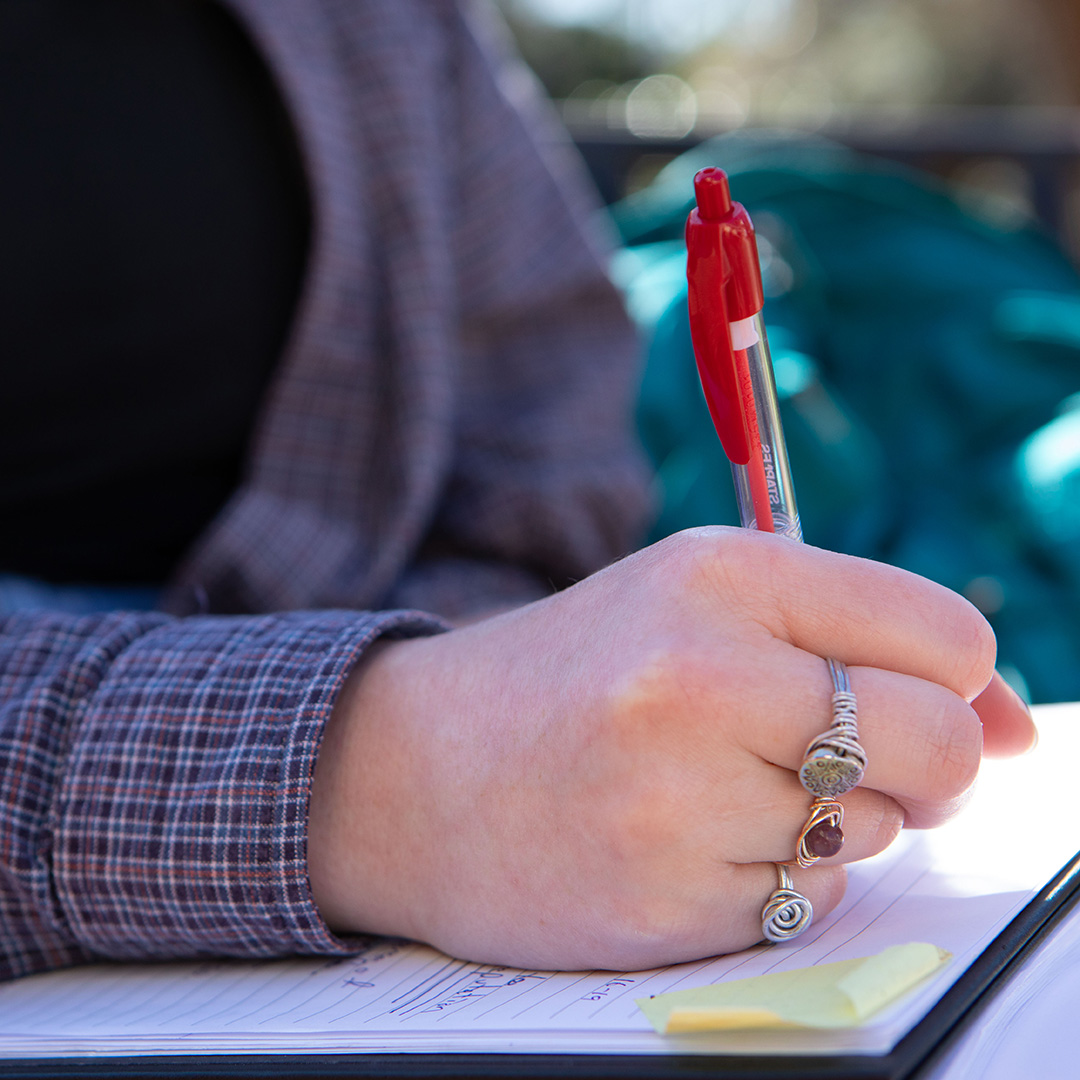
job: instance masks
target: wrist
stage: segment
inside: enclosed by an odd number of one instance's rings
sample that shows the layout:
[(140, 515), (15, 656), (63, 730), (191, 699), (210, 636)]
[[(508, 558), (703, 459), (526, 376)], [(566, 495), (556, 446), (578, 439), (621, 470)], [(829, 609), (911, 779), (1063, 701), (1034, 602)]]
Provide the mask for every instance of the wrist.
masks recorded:
[(408, 852), (412, 849), (408, 836), (410, 811), (400, 792), (411, 787), (410, 771), (416, 764), (403, 745), (403, 696), (409, 680), (396, 675), (400, 658), (427, 639), (376, 642), (355, 666), (342, 687), (322, 739), (313, 776), (309, 808), (308, 867), (313, 899), (324, 920), (335, 932), (415, 936), (407, 899)]

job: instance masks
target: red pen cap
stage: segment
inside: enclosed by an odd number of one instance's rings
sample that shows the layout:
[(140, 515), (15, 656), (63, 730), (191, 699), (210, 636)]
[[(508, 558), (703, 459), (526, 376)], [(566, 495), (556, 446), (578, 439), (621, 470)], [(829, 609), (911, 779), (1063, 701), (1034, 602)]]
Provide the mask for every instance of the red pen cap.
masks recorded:
[(699, 374), (716, 430), (729, 460), (740, 465), (749, 462), (751, 444), (740, 396), (729, 324), (755, 315), (763, 308), (763, 293), (755, 235), (749, 216), (742, 204), (732, 203), (726, 173), (712, 166), (698, 172), (694, 180), (697, 207), (691, 211), (686, 226), (688, 294), (691, 332)]

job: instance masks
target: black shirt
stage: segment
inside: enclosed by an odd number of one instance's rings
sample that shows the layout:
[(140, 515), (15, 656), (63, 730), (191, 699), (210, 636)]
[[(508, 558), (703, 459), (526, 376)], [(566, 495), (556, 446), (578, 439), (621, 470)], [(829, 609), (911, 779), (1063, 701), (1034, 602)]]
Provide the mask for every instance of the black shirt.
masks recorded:
[(295, 309), (310, 232), (309, 198), (293, 130), (272, 78), (242, 30), (223, 9), (205, 0), (0, 0), (0, 401), (0, 570), (65, 582), (160, 582), (235, 488), (261, 397), (280, 354)]

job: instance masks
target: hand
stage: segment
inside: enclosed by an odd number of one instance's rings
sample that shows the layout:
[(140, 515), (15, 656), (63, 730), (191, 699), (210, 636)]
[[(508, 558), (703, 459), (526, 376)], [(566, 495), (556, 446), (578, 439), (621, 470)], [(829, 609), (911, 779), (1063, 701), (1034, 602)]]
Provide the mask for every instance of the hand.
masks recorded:
[[(462, 958), (536, 968), (643, 968), (741, 949), (761, 940), (760, 909), (777, 883), (772, 862), (790, 860), (810, 803), (796, 776), (807, 742), (832, 721), (826, 655), (846, 661), (858, 700), (861, 738), (870, 760), (862, 786), (844, 796), (846, 844), (838, 855), (792, 875), (820, 916), (833, 908), (845, 889), (844, 863), (878, 853), (905, 824), (929, 827), (959, 809), (977, 771), (984, 739), (981, 719), (969, 703), (991, 682), (996, 643), (976, 609), (946, 589), (898, 569), (743, 530), (712, 528), (677, 534), (550, 598), (444, 635), (381, 645), (348, 681), (327, 732), (312, 792), (309, 862), (315, 901), (334, 928), (415, 937)], [(996, 682), (985, 699), (986, 743), (1008, 752), (1030, 746), (1035, 733), (1024, 707)]]

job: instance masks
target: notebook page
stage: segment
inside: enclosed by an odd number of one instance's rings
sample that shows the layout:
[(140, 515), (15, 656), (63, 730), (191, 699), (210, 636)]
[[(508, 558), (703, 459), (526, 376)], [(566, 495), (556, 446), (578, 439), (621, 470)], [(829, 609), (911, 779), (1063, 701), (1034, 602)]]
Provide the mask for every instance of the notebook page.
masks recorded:
[[(1080, 750), (1080, 706), (1039, 709), (1040, 748), (1020, 761), (986, 763), (976, 796), (962, 816), (939, 831), (906, 833), (887, 853), (852, 867), (847, 895), (838, 910), (787, 946), (762, 945), (731, 956), (642, 972), (540, 972), (464, 963), (417, 944), (385, 940), (352, 959), (97, 966), (35, 976), (0, 986), (0, 1056), (318, 1051), (688, 1053), (885, 1053), (895, 1044), (1080, 846), (1072, 828), (1033, 828), (1033, 823), (1070, 822), (1074, 763)], [(707, 983), (862, 956), (908, 941), (927, 941), (950, 951), (956, 957), (943, 973), (857, 1030), (729, 1033), (672, 1037), (655, 1035), (633, 998)]]

